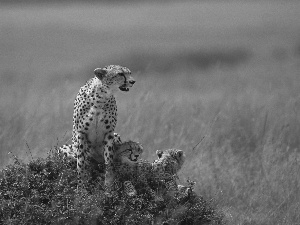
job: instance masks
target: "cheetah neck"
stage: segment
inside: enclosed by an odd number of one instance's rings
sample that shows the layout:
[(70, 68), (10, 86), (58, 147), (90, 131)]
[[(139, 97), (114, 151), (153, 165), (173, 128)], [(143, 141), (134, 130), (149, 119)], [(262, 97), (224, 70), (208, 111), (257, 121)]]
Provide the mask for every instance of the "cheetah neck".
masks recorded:
[(94, 79), (92, 83), (93, 88), (91, 89), (95, 90), (96, 94), (104, 97), (110, 97), (113, 93), (110, 89), (108, 85), (103, 83), (103, 82), (96, 77), (94, 77)]

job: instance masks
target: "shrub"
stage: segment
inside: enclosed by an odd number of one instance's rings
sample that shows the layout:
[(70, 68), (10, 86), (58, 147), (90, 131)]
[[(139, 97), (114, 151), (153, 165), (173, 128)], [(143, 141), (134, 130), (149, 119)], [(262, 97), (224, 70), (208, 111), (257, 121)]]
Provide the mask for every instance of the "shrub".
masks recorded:
[(141, 194), (135, 197), (129, 197), (121, 192), (117, 196), (112, 199), (107, 199), (104, 194), (102, 181), (99, 177), (88, 187), (89, 191), (85, 191), (80, 193), (76, 193), (77, 181), (76, 170), (72, 169), (68, 160), (55, 153), (50, 153), (46, 159), (39, 158), (26, 164), (16, 157), (14, 159), (14, 163), (3, 169), (0, 179), (0, 224), (112, 224), (222, 224), (223, 216), (213, 208), (211, 202), (206, 201), (200, 196), (198, 196), (191, 188), (189, 194), (177, 199), (176, 205), (170, 206), (167, 201), (156, 202)]

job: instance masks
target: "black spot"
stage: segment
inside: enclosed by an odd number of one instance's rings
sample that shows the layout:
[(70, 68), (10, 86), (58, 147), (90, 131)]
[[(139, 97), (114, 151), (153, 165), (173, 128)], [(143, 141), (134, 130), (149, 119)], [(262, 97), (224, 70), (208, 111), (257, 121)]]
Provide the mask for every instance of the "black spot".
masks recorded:
[(107, 141), (103, 141), (103, 144), (106, 145), (107, 143)]
[(111, 151), (112, 149), (111, 145), (110, 147), (109, 145), (108, 150)]
[(83, 145), (81, 143), (79, 147), (82, 149), (83, 149)]
[(108, 120), (105, 120), (104, 123), (107, 124), (108, 124)]
[(94, 119), (92, 117), (88, 119), (91, 121)]
[(89, 123), (88, 122), (84, 123), (88, 126), (89, 126)]
[(109, 129), (110, 127), (111, 126), (106, 126), (106, 129)]
[(109, 134), (108, 139), (113, 139), (113, 137), (114, 136), (110, 135)]

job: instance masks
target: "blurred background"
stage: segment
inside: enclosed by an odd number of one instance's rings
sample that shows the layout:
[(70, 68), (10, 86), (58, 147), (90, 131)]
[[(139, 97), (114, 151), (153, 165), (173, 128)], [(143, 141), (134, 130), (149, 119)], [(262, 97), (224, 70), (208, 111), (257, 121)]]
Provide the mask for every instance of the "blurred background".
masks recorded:
[(61, 1), (15, 1), (0, 0), (0, 163), (1, 169), (12, 162), (12, 155), (16, 155), (26, 162), (37, 157), (46, 157), (50, 149), (70, 142), (72, 127), (73, 101), (80, 87), (92, 76), (94, 68), (112, 64), (119, 64), (129, 68), (137, 82), (130, 92), (117, 94), (119, 116), (116, 131), (124, 138), (141, 142), (145, 150), (143, 157), (150, 160), (155, 158), (155, 150), (175, 147), (185, 150), (188, 159), (179, 175), (182, 185), (189, 178), (197, 182), (196, 191), (208, 199), (213, 199), (218, 209), (223, 212), (230, 224), (300, 224), (300, 196), (299, 171), (300, 151), (300, 1), (263, 0), (205, 1)]

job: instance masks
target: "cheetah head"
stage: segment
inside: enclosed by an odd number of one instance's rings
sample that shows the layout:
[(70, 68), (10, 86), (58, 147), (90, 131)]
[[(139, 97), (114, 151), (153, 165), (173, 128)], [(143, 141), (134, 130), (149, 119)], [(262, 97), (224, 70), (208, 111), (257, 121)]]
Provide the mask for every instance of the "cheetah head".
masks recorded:
[(106, 66), (103, 68), (95, 68), (94, 73), (98, 79), (100, 79), (104, 85), (106, 85), (109, 89), (114, 90), (118, 89), (122, 91), (126, 91), (127, 92), (132, 87), (135, 82), (135, 80), (130, 76), (131, 72), (128, 68), (122, 66), (116, 65), (108, 65), (110, 66)]
[(158, 157), (158, 158), (155, 162), (155, 164), (159, 164), (163, 166), (164, 167), (164, 171), (170, 174), (176, 174), (181, 168), (185, 160), (185, 155), (183, 151), (178, 149), (170, 149), (166, 150), (157, 150), (156, 153)]
[(143, 152), (143, 148), (141, 144), (137, 142), (131, 141), (127, 141), (120, 144), (115, 144), (115, 150), (118, 156), (119, 155), (123, 155), (121, 156), (126, 157), (131, 161), (132, 161), (136, 162)]

